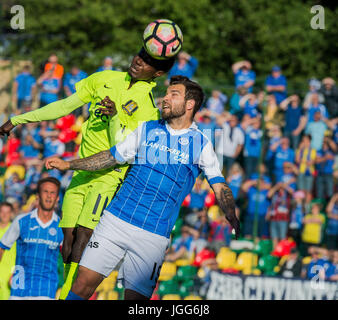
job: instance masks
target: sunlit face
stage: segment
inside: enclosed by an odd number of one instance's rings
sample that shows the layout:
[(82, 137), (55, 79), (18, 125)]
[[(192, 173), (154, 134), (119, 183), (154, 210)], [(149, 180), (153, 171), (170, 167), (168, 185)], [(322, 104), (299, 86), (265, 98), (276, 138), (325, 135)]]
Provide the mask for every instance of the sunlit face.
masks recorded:
[(58, 192), (58, 188), (54, 183), (48, 182), (46, 182), (41, 185), (39, 195), (39, 203), (42, 209), (48, 211), (49, 211), (53, 210), (59, 198)]
[(153, 67), (146, 63), (140, 56), (136, 55), (133, 59), (129, 67), (128, 72), (128, 73), (133, 79), (138, 80), (149, 80), (155, 77), (155, 75), (158, 71)]
[(0, 222), (6, 224), (8, 224), (10, 221), (12, 213), (12, 208), (7, 205), (2, 205), (0, 209)]
[(162, 106), (162, 119), (167, 120), (167, 121), (176, 118), (183, 116), (186, 112), (185, 88), (183, 84), (175, 84), (177, 85), (172, 85), (168, 87), (166, 95), (163, 99)]

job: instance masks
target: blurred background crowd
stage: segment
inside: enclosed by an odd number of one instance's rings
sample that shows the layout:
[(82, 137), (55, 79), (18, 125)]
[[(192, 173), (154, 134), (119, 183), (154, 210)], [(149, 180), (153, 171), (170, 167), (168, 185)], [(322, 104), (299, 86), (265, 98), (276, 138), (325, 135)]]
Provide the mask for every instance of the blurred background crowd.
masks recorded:
[[(329, 77), (322, 79), (309, 78), (307, 92), (288, 92), (288, 80), (280, 66), (275, 65), (267, 76), (263, 87), (255, 85), (256, 73), (250, 61), (239, 61), (231, 65), (234, 79), (231, 94), (211, 89), (201, 110), (195, 116), (196, 124), (212, 141), (225, 177), (236, 201), (236, 209), (242, 225), (241, 239), (234, 240), (232, 231), (216, 203), (212, 192), (203, 176), (198, 178), (192, 192), (184, 201), (172, 235), (172, 244), (167, 254), (154, 298), (173, 293), (172, 285), (179, 269), (192, 274), (180, 298), (191, 293), (196, 283), (190, 280), (199, 279), (199, 288), (208, 282), (210, 270), (217, 270), (228, 273), (277, 275), (310, 279), (314, 276), (313, 265), (320, 265), (323, 270), (322, 279), (337, 281), (338, 245), (338, 192), (337, 188), (338, 170), (338, 88), (334, 79)], [(70, 159), (76, 157), (81, 138), (81, 126), (88, 115), (88, 105), (58, 120), (19, 126), (0, 142), (0, 201), (11, 204), (13, 211), (11, 219), (21, 213), (31, 211), (36, 204), (37, 181), (46, 176), (52, 176), (61, 181), (60, 205), (66, 189), (71, 180), (72, 172), (46, 171), (43, 163), (48, 157), (57, 156)], [(51, 54), (41, 68), (41, 75), (35, 78), (29, 65), (25, 65), (16, 76), (12, 86), (12, 109), (3, 113), (0, 118), (0, 125), (13, 115), (30, 111), (34, 101), (38, 100), (38, 108), (75, 93), (75, 83), (89, 75), (77, 65), (66, 71), (60, 63), (56, 54)], [(198, 66), (198, 59), (185, 52), (181, 52), (174, 66), (164, 81), (166, 87), (171, 76), (181, 74), (193, 79)], [(115, 70), (112, 57), (106, 57), (96, 71)], [(157, 95), (156, 102), (160, 110), (162, 97)]]

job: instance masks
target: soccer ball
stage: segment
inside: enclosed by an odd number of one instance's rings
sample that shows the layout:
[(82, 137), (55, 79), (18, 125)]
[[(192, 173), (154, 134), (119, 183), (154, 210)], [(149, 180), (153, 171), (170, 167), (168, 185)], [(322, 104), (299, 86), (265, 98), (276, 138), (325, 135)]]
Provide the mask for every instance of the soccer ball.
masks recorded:
[(143, 35), (143, 41), (144, 47), (148, 54), (157, 59), (167, 59), (173, 57), (178, 54), (182, 46), (183, 40), (183, 36), (182, 32), (178, 26), (172, 21), (164, 19), (160, 19), (150, 23), (146, 28)]

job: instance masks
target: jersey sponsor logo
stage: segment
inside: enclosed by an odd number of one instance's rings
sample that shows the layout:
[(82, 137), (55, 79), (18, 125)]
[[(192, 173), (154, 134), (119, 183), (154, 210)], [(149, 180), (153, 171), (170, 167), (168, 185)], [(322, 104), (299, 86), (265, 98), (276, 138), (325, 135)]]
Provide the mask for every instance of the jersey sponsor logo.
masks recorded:
[(97, 242), (90, 241), (88, 244), (88, 247), (93, 248), (98, 248), (99, 247), (99, 243)]
[[(181, 151), (174, 148), (170, 148), (167, 146), (162, 144), (151, 142), (143, 141), (142, 146), (147, 147), (148, 147), (159, 150), (160, 151), (167, 152), (173, 155), (174, 157), (174, 161), (177, 161), (182, 163), (183, 164), (188, 164), (189, 162), (189, 154), (186, 153)], [(153, 160), (156, 161), (156, 159)]]
[(26, 243), (43, 244), (48, 245), (50, 249), (56, 249), (60, 243), (49, 240), (38, 238), (40, 239), (34, 238), (25, 238), (24, 241)]
[(112, 89), (112, 87), (108, 87), (105, 83), (104, 86), (104, 88), (108, 89)]
[(130, 116), (138, 109), (138, 107), (137, 103), (132, 100), (129, 100), (129, 101), (122, 105), (122, 109)]
[(30, 227), (30, 231), (33, 231), (39, 228), (39, 226), (33, 226), (35, 227)]

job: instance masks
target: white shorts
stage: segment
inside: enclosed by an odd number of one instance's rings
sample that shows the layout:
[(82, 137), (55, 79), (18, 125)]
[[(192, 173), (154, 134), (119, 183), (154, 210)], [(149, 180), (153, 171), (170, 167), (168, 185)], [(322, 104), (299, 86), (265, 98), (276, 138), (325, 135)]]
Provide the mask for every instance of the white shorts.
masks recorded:
[(106, 277), (123, 261), (120, 267), (118, 279), (122, 279), (125, 289), (130, 289), (150, 298), (157, 282), (164, 259), (166, 250), (168, 249), (170, 243), (170, 239), (150, 232), (128, 223), (118, 218), (109, 212), (105, 211), (93, 233), (79, 263), (82, 266), (101, 274)]

